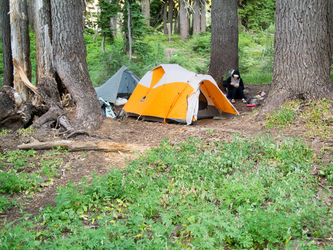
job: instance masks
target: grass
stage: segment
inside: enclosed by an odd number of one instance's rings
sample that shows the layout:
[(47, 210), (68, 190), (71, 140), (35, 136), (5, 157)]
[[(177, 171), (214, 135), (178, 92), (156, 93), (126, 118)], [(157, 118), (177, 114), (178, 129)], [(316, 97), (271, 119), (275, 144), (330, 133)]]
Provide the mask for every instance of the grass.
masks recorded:
[[(159, 147), (152, 149), (138, 159), (130, 163), (123, 171), (115, 170), (104, 176), (92, 175), (92, 181), (83, 178), (79, 184), (70, 183), (66, 186), (58, 187), (55, 207), (45, 207), (33, 221), (23, 219), (15, 226), (5, 225), (0, 232), (0, 245), (4, 248), (26, 248), (49, 249), (73, 247), (83, 249), (110, 248), (156, 249), (167, 248), (177, 249), (252, 248), (257, 249), (270, 248), (291, 248), (296, 244), (301, 248), (316, 248), (316, 242), (323, 242), (332, 236), (333, 217), (330, 208), (325, 199), (317, 196), (319, 184), (316, 177), (312, 175), (312, 167), (316, 158), (315, 154), (302, 140), (282, 137), (274, 139), (267, 135), (260, 135), (245, 139), (236, 134), (230, 142), (219, 142), (208, 144), (197, 138), (190, 138), (186, 142), (171, 145), (166, 138)], [(332, 176), (332, 164), (325, 168), (327, 176)]]
[(0, 152), (0, 193), (6, 195), (1, 197), (0, 202), (0, 212), (7, 209), (15, 204), (13, 197), (13, 194), (20, 193), (30, 194), (41, 191), (41, 187), (47, 186), (53, 182), (53, 180), (59, 176), (57, 172), (62, 165), (62, 159), (55, 157), (61, 149), (57, 149), (49, 152), (49, 153), (38, 158), (36, 151), (32, 150), (26, 151), (16, 150), (18, 151), (8, 151), (1, 154)]
[(288, 102), (270, 114), (266, 114), (266, 120), (265, 125), (268, 129), (276, 127), (283, 129), (290, 127), (292, 124), (301, 123), (305, 124), (307, 131), (307, 136), (312, 137), (319, 137), (323, 139), (333, 138), (333, 117), (332, 108), (333, 104), (331, 100), (323, 99), (323, 100), (306, 102), (298, 100)]

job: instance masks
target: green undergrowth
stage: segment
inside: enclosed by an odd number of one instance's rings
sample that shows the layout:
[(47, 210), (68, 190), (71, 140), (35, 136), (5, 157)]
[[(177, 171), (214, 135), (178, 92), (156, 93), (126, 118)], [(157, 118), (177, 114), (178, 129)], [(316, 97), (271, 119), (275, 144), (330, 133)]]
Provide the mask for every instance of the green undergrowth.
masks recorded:
[(325, 99), (317, 101), (308, 101), (306, 102), (299, 100), (288, 102), (276, 110), (271, 113), (266, 115), (266, 121), (265, 126), (269, 129), (276, 127), (282, 129), (290, 127), (292, 125), (297, 124), (304, 123), (307, 129), (306, 136), (315, 137), (321, 137), (322, 139), (333, 138), (333, 114), (332, 109), (333, 105), (332, 101)]
[[(0, 232), (0, 248), (14, 249), (18, 248), (29, 249), (110, 249), (219, 249), (223, 248), (234, 249), (294, 249), (294, 247), (315, 249), (317, 241), (329, 246), (332, 237), (333, 215), (332, 207), (327, 203), (327, 194), (317, 195), (319, 184), (316, 177), (311, 174), (315, 158), (314, 153), (302, 140), (282, 137), (274, 139), (270, 136), (261, 134), (250, 138), (243, 138), (236, 134), (230, 142), (219, 142), (208, 144), (197, 138), (191, 138), (182, 143), (172, 144), (166, 139), (157, 147), (150, 150), (131, 163), (122, 171), (116, 169), (104, 176), (93, 175), (90, 179), (83, 179), (78, 183), (58, 187), (54, 207), (46, 206), (34, 220), (27, 220), (25, 216), (14, 224), (4, 224)], [(326, 169), (331, 176), (333, 167), (331, 163)]]
[(44, 187), (49, 185), (53, 182), (54, 178), (58, 177), (58, 173), (57, 173), (62, 165), (62, 158), (55, 157), (60, 153), (61, 149), (53, 150), (46, 154), (41, 156), (38, 155), (35, 150), (30, 150), (26, 151), (20, 150), (12, 151), (8, 151), (2, 154), (0, 152), (0, 191), (1, 195), (0, 202), (0, 212), (7, 209), (16, 204), (13, 194), (22, 193), (28, 195), (40, 191)]

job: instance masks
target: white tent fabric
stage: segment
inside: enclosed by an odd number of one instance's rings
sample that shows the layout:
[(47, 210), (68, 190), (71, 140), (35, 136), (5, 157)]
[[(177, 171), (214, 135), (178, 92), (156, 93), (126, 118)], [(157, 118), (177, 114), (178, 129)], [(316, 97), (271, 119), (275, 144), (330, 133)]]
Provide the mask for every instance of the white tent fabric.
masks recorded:
[(138, 84), (135, 90), (128, 101), (123, 108), (127, 112), (129, 116), (137, 116), (147, 120), (156, 120), (165, 122), (170, 121), (174, 121), (182, 123), (190, 124), (198, 119), (202, 119), (217, 116), (223, 113), (234, 115), (240, 115), (219, 88), (214, 78), (208, 74), (198, 74), (184, 68), (177, 64), (161, 64), (145, 74)]

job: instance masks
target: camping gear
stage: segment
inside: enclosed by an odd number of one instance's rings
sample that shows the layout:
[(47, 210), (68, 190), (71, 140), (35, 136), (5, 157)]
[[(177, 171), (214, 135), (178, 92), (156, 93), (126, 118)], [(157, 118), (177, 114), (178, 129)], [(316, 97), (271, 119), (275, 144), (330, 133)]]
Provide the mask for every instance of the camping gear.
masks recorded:
[(140, 81), (127, 102), (123, 108), (128, 114), (128, 116), (135, 116), (143, 118), (147, 120), (164, 121), (174, 121), (176, 122), (190, 124), (198, 119), (214, 117), (222, 114), (222, 112), (239, 116), (238, 112), (225, 96), (218, 87), (216, 82), (213, 77), (207, 74), (197, 74), (187, 70), (176, 64), (161, 64), (154, 69), (146, 73)]
[(249, 99), (247, 103), (247, 107), (255, 107), (260, 105), (260, 104), (257, 98), (255, 97), (253, 97)]
[(116, 102), (117, 97), (120, 97), (128, 99), (132, 93), (140, 79), (124, 65), (109, 79), (102, 85), (98, 87), (95, 88), (98, 98), (102, 98), (105, 101), (109, 102), (113, 104)]
[(266, 94), (264, 91), (262, 91), (258, 92), (258, 93), (254, 98), (258, 99), (259, 100), (263, 100), (265, 98)]
[(107, 102), (100, 97), (99, 100), (104, 116), (114, 118), (116, 118), (116, 116), (113, 111), (111, 106), (110, 103)]

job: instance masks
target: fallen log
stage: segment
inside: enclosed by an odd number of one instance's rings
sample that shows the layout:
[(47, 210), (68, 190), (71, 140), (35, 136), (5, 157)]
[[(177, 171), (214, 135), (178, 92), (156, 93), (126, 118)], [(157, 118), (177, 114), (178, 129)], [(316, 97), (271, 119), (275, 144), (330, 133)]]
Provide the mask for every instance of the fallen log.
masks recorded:
[(131, 152), (138, 151), (143, 152), (146, 150), (150, 149), (150, 147), (139, 145), (122, 143), (110, 142), (101, 141), (97, 142), (72, 141), (66, 140), (59, 140), (61, 141), (41, 142), (33, 142), (31, 143), (18, 145), (18, 149), (25, 150), (33, 149), (36, 150), (47, 150), (59, 147), (65, 148), (69, 151), (87, 151), (92, 150), (110, 152)]

